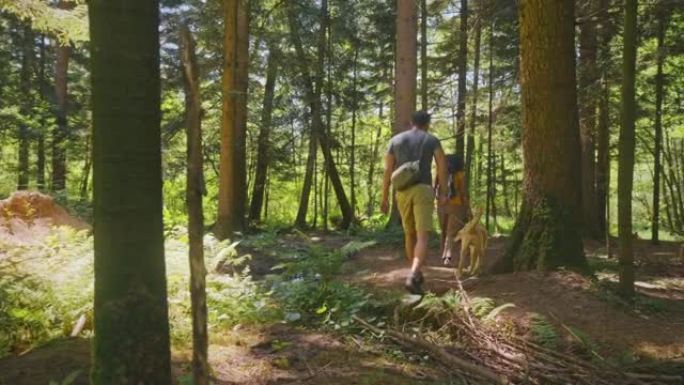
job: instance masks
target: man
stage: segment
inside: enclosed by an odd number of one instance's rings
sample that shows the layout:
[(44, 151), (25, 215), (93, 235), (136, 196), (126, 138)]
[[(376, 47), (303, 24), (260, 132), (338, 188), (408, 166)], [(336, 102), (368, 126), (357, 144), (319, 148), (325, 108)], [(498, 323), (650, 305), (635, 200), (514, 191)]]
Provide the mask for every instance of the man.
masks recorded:
[(411, 265), (411, 272), (405, 283), (406, 289), (415, 294), (422, 294), (423, 277), (421, 269), (426, 259), (429, 235), (433, 228), (434, 195), (431, 172), (433, 158), (435, 159), (440, 187), (438, 194), (440, 205), (447, 201), (447, 167), (445, 154), (438, 139), (427, 132), (432, 117), (426, 111), (418, 111), (412, 115), (412, 128), (397, 135), (391, 139), (385, 159), (385, 166), (382, 191), (381, 211), (387, 215), (389, 208), (389, 194), (392, 172), (398, 167), (405, 163), (420, 160), (420, 167), (416, 183), (396, 193), (398, 210), (401, 216), (404, 231), (406, 256)]

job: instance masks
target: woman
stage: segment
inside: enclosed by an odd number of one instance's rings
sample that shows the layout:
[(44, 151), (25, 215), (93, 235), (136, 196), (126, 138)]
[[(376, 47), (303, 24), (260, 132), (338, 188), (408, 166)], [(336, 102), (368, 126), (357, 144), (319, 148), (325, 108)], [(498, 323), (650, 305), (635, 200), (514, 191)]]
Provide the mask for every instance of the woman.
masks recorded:
[[(447, 263), (452, 259), (455, 254), (456, 250), (454, 238), (466, 222), (469, 211), (469, 205), (464, 168), (464, 163), (462, 157), (455, 154), (447, 155), (448, 176), (449, 184), (448, 188), (449, 194), (449, 198), (446, 204), (439, 207), (439, 222), (441, 230), (441, 253), (443, 261)], [(436, 182), (435, 187), (439, 187)]]

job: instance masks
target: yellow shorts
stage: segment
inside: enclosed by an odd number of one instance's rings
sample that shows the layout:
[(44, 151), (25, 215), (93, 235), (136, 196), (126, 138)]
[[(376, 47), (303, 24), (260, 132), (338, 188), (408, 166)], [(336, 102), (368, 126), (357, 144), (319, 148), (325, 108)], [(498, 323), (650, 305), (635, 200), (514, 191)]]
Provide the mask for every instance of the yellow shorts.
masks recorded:
[(434, 194), (431, 186), (426, 184), (418, 184), (396, 193), (398, 209), (402, 219), (402, 225), (406, 233), (414, 233), (420, 231), (433, 231)]

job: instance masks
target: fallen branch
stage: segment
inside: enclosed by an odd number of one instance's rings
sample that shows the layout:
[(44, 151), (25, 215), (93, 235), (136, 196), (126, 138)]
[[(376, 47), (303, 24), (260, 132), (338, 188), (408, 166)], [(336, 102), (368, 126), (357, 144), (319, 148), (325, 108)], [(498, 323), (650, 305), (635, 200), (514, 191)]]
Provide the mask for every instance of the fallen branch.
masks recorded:
[(457, 367), (468, 374), (477, 376), (502, 385), (511, 383), (505, 376), (498, 375), (487, 368), (467, 361), (453, 355), (447, 352), (442, 348), (421, 339), (413, 338), (392, 330), (383, 330), (374, 326), (357, 316), (353, 316), (354, 320), (358, 322), (366, 328), (377, 334), (384, 334), (388, 336), (404, 347), (415, 350), (416, 349), (426, 352), (436, 360), (448, 367)]

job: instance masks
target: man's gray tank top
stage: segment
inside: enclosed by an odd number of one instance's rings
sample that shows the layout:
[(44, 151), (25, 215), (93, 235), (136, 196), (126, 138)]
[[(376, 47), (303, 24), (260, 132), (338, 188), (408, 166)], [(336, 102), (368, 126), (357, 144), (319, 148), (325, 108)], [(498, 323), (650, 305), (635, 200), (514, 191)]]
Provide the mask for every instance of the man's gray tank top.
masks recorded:
[(418, 183), (432, 185), (432, 162), (435, 150), (442, 147), (439, 140), (436, 137), (425, 131), (418, 129), (411, 129), (395, 135), (390, 141), (387, 153), (391, 154), (395, 157), (396, 161), (395, 167), (398, 167), (405, 163), (417, 160), (422, 146), (423, 144)]

